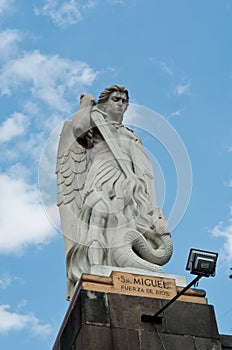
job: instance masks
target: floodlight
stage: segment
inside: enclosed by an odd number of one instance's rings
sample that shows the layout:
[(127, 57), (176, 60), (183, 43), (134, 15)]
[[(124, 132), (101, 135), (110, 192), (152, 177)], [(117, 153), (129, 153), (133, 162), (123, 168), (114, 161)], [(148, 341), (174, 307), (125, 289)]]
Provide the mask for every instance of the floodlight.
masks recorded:
[(192, 274), (204, 276), (204, 277), (215, 276), (216, 263), (218, 255), (218, 253), (215, 253), (197, 249), (192, 248), (190, 251), (186, 267), (186, 270), (190, 270), (191, 275)]
[[(218, 257), (218, 253), (215, 253), (197, 249), (192, 248), (190, 251), (187, 263), (186, 270), (190, 270), (190, 273), (197, 275), (188, 285), (179, 292), (170, 300), (158, 311), (153, 315), (142, 314), (141, 319), (142, 322), (158, 323), (162, 323), (162, 318), (161, 313), (170, 306), (182, 295), (190, 288), (196, 285), (201, 278), (204, 277), (215, 276), (216, 262)], [(229, 277), (232, 278), (232, 275)]]

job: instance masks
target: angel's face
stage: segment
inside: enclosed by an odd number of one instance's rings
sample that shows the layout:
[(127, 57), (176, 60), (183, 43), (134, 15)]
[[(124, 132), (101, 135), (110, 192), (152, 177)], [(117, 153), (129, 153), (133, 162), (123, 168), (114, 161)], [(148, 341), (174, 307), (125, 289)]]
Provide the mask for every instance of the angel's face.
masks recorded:
[(108, 101), (106, 102), (105, 113), (107, 114), (107, 118), (110, 120), (112, 120), (120, 122), (122, 121), (123, 115), (127, 108), (128, 104), (128, 102), (127, 97), (125, 93), (121, 93), (116, 91), (117, 92), (113, 92), (109, 97)]

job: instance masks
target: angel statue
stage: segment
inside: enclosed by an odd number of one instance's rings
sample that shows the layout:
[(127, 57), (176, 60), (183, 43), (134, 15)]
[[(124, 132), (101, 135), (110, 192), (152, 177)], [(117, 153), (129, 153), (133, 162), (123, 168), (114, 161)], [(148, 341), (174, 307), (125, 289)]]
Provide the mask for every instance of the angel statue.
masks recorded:
[(172, 243), (168, 225), (160, 208), (155, 205), (155, 190), (153, 170), (150, 159), (143, 149), (139, 137), (131, 130), (122, 124), (124, 113), (128, 107), (129, 99), (128, 91), (122, 86), (114, 85), (107, 88), (101, 93), (97, 102), (91, 94), (81, 94), (80, 105), (72, 120), (68, 120), (64, 124), (59, 143), (57, 159), (58, 202), (65, 245), (66, 259), (67, 299), (71, 299), (76, 284), (80, 278), (82, 273), (91, 273), (96, 266), (107, 266), (121, 268), (134, 268), (158, 272), (163, 272), (162, 266), (169, 260), (172, 254)]

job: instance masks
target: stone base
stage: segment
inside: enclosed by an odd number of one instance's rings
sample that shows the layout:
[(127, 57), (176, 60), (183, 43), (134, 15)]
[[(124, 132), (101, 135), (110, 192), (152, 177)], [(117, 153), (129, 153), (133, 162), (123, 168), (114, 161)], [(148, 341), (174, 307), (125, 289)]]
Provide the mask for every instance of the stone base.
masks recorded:
[[(148, 350), (152, 349), (161, 350), (165, 349), (172, 350), (180, 349), (197, 350), (199, 349), (204, 350), (212, 349), (217, 350), (223, 349), (220, 336), (219, 337), (213, 306), (208, 305), (202, 291), (190, 290), (189, 294), (184, 296), (188, 301), (177, 301), (164, 311), (161, 323), (157, 324), (146, 323), (141, 321), (141, 316), (144, 314), (154, 315), (168, 301), (161, 298), (135, 295), (128, 295), (106, 291), (103, 289), (112, 286), (113, 277), (107, 277), (88, 275), (83, 275), (83, 280), (79, 283), (54, 345), (53, 350)], [(143, 282), (151, 280), (147, 276), (143, 276)], [(96, 291), (95, 285), (100, 285), (101, 291)], [(161, 289), (161, 284), (157, 284)]]

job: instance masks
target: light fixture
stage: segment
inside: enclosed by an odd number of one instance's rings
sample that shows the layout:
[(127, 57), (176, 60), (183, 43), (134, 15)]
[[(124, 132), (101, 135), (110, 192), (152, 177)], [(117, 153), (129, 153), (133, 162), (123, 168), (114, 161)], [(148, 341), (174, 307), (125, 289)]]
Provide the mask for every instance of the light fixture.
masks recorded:
[(186, 267), (186, 270), (190, 270), (191, 275), (192, 274), (199, 275), (205, 276), (203, 277), (215, 276), (216, 263), (218, 255), (218, 253), (215, 253), (197, 249), (195, 249), (191, 248)]
[(186, 270), (190, 270), (190, 273), (197, 275), (186, 287), (179, 292), (170, 300), (158, 311), (153, 315), (148, 315), (144, 314), (140, 317), (142, 322), (149, 322), (154, 324), (157, 323), (162, 323), (162, 316), (159, 315), (172, 304), (192, 286), (197, 284), (201, 277), (206, 277), (215, 276), (216, 262), (218, 257), (218, 253), (215, 253), (197, 249), (192, 248), (190, 251), (187, 263)]

